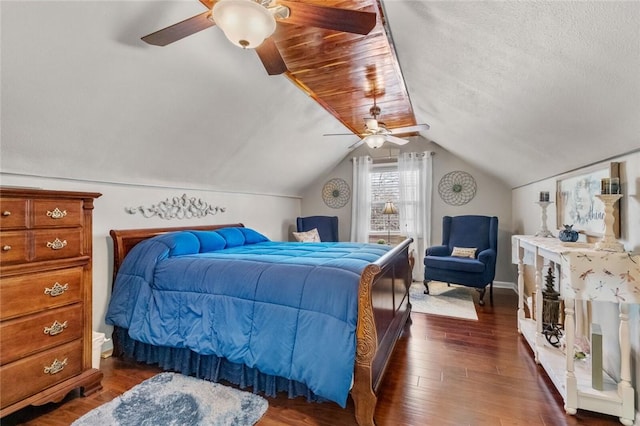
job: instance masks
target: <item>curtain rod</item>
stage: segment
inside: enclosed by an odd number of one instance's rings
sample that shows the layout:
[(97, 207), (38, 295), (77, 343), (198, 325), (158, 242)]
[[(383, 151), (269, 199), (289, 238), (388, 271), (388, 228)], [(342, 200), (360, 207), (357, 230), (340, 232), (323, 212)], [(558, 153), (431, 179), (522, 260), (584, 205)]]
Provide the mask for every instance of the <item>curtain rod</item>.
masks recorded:
[[(398, 158), (397, 156), (392, 156), (390, 155), (386, 157), (381, 157), (373, 158), (369, 155), (366, 156), (370, 157), (373, 163), (384, 161), (389, 162), (390, 159), (392, 163), (393, 162), (397, 162)], [(437, 154), (433, 151), (424, 151), (428, 153), (431, 157), (435, 156)], [(355, 161), (354, 160), (359, 157), (353, 157), (352, 156), (351, 161)], [(418, 154), (425, 153), (423, 152), (418, 152)]]

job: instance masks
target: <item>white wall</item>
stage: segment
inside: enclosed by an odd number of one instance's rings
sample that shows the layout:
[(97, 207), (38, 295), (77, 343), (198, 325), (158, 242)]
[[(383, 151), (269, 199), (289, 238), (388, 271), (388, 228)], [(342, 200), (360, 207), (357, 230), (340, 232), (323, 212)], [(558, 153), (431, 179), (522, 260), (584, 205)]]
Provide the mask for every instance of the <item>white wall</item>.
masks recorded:
[[(626, 251), (640, 252), (640, 151), (631, 154), (611, 159), (621, 163), (620, 168), (621, 185), (624, 196), (620, 201), (621, 223), (621, 237), (619, 241), (624, 244)], [(512, 230), (514, 234), (535, 234), (540, 225), (540, 208), (533, 203), (538, 199), (539, 191), (548, 191), (555, 194), (556, 180), (567, 175), (561, 175), (518, 188), (513, 190), (513, 219)], [(607, 303), (592, 303), (592, 321), (601, 325), (604, 334), (605, 370), (615, 378), (619, 378), (620, 359), (618, 337), (618, 309), (615, 304)], [(632, 381), (636, 391), (636, 409), (639, 405), (640, 369), (640, 305), (631, 305), (630, 314), (630, 330), (632, 350)], [(557, 230), (555, 209), (550, 208), (547, 223), (550, 230)], [(606, 165), (609, 161), (600, 164)]]
[[(435, 153), (433, 160), (433, 183), (431, 245), (441, 243), (442, 235), (441, 218), (446, 215), (460, 215), (473, 214), (495, 216), (499, 217), (498, 260), (496, 275), (496, 281), (509, 283), (515, 286), (516, 279), (510, 264), (511, 202), (511, 192), (509, 187), (494, 177), (478, 169), (454, 156), (440, 146), (421, 137), (413, 137), (409, 143), (401, 147), (393, 147), (394, 151), (411, 152), (431, 151)], [(327, 181), (333, 178), (343, 178), (352, 188), (352, 157), (367, 155), (377, 158), (388, 157), (390, 152), (386, 144), (384, 149), (372, 150), (364, 145), (348, 155), (332, 170), (318, 179), (303, 192), (302, 216), (317, 215), (335, 215), (339, 217), (339, 233), (341, 241), (348, 241), (350, 237), (351, 213), (351, 199), (344, 208), (334, 209), (326, 206), (322, 199), (322, 188)], [(469, 173), (476, 179), (477, 189), (475, 197), (468, 203), (462, 206), (451, 206), (442, 201), (437, 190), (438, 183), (445, 174), (458, 169)]]
[[(233, 223), (242, 223), (246, 226), (254, 229), (273, 240), (285, 240), (292, 224), (300, 213), (300, 198), (208, 191), (184, 188), (169, 188), (103, 183), (0, 174), (1, 185), (35, 187), (52, 190), (68, 190), (98, 192), (103, 195), (94, 202), (93, 229), (93, 330), (105, 332), (108, 338), (112, 329), (103, 322), (111, 292), (112, 279), (113, 247), (109, 233), (111, 229), (146, 228)], [(181, 197), (184, 193), (190, 198), (194, 197), (215, 206), (226, 207), (226, 212), (197, 219), (178, 219), (168, 220), (155, 217), (147, 219), (138, 213), (133, 215), (125, 212), (125, 207), (152, 206), (168, 198)], [(110, 343), (103, 348), (109, 349)]]

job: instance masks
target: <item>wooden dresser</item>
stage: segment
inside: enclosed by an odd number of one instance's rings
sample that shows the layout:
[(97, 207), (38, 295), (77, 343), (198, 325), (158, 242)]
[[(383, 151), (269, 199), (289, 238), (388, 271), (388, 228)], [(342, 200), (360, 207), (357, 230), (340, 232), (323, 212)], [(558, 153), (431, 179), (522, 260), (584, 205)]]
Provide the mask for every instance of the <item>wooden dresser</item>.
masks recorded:
[(102, 194), (93, 193), (0, 187), (0, 418), (26, 406), (61, 401), (72, 389), (81, 388), (85, 396), (101, 389), (102, 372), (92, 368), (92, 221), (93, 200)]

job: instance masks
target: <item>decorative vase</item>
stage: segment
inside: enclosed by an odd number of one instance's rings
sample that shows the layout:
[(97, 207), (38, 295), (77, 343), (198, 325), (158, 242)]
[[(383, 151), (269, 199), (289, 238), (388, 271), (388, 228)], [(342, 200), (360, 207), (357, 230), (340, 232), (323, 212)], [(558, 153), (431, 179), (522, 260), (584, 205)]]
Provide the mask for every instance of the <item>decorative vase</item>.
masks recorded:
[(577, 241), (579, 236), (577, 231), (573, 230), (572, 227), (574, 225), (563, 225), (564, 229), (559, 232), (559, 239), (564, 242), (575, 242)]

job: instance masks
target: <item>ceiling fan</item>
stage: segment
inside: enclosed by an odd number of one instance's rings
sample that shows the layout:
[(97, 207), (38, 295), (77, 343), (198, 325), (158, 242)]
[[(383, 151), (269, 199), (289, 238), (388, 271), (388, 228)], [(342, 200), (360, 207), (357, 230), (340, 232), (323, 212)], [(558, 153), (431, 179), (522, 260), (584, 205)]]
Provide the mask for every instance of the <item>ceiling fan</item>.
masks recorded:
[(317, 5), (287, 0), (198, 0), (210, 10), (168, 27), (142, 37), (146, 43), (159, 46), (164, 46), (215, 25), (221, 28), (225, 35), (233, 44), (246, 49), (255, 49), (269, 75), (278, 75), (287, 71), (286, 65), (271, 35), (276, 31), (276, 24), (307, 26), (365, 35), (375, 27), (377, 17), (376, 13)]
[[(374, 104), (370, 109), (371, 118), (365, 118), (365, 131), (358, 135), (361, 139), (348, 147), (349, 150), (354, 149), (365, 143), (371, 148), (376, 149), (381, 147), (386, 141), (397, 145), (404, 145), (409, 141), (393, 135), (417, 132), (423, 130), (427, 130), (431, 127), (427, 124), (419, 124), (411, 126), (390, 129), (382, 122), (378, 120), (381, 110), (376, 104), (374, 99)], [(346, 135), (348, 134), (325, 134), (325, 136)]]

